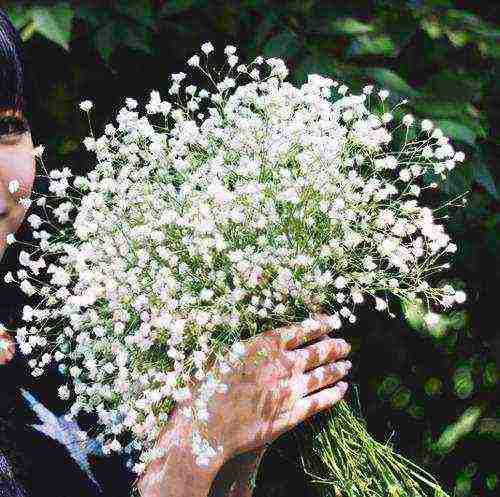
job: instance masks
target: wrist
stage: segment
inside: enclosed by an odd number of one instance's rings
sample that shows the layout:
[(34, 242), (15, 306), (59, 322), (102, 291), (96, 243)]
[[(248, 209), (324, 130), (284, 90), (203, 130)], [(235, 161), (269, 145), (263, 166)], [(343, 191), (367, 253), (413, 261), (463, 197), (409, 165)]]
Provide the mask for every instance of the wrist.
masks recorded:
[(256, 450), (237, 455), (226, 462), (217, 475), (211, 488), (210, 497), (248, 497), (252, 496), (255, 485), (256, 478), (261, 461), (266, 449), (262, 448)]
[(218, 452), (213, 456), (200, 465), (193, 447), (193, 436), (195, 432), (192, 420), (188, 419), (176, 410), (172, 414), (167, 425), (161, 432), (156, 445), (164, 449), (164, 455), (150, 463), (141, 477), (138, 484), (142, 497), (205, 497), (209, 493), (213, 480), (223, 465), (223, 454)]

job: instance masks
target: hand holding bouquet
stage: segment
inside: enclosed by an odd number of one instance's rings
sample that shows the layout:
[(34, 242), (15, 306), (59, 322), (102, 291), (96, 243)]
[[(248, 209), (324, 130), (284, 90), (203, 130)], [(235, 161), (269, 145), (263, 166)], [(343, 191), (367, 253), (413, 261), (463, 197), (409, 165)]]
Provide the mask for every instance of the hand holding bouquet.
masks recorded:
[[(465, 158), (463, 152), (456, 152), (442, 132), (426, 120), (418, 124), (409, 113), (395, 123), (400, 104), (388, 108), (388, 92), (367, 86), (360, 95), (350, 95), (347, 87), (320, 75), (310, 75), (300, 89), (285, 81), (289, 71), (281, 59), (257, 57), (248, 67), (240, 63), (234, 46), (225, 47), (225, 75), (214, 76), (207, 65), (214, 47), (206, 42), (187, 64), (200, 70), (212, 86), (209, 91), (191, 84), (184, 87), (185, 73), (173, 74), (169, 93), (178, 101), (173, 105), (154, 90), (146, 107), (148, 116), (139, 116), (136, 100), (129, 99), (117, 115), (117, 125), (107, 124), (103, 137), (87, 137), (84, 145), (96, 155), (95, 169), (85, 177), (74, 177), (68, 168), (50, 171), (49, 196), (35, 201), (57, 225), (34, 214), (29, 219), (41, 248), (19, 256), (24, 269), (5, 277), (38, 301), (24, 309), (25, 326), (16, 332), (23, 353), (43, 352), (29, 361), (36, 377), (54, 360), (72, 379), (59, 390), (64, 399), (74, 392), (73, 415), (81, 411), (97, 413), (105, 451), (125, 451), (138, 459), (134, 467), (139, 473), (165, 450), (153, 445), (174, 407), (194, 398), (182, 412), (192, 423), (192, 447), (199, 465), (207, 465), (234, 439), (206, 440), (206, 427), (213, 422), (209, 399), (232, 388), (226, 382), (247, 352), (243, 339), (309, 318), (305, 327), (314, 330), (322, 325), (312, 317), (325, 312), (332, 330), (356, 321), (356, 308), (364, 302), (380, 312), (388, 309), (390, 298), (424, 302), (429, 310), (426, 319), (430, 326), (437, 318), (432, 307), (464, 302), (465, 294), (446, 284), (433, 284), (433, 275), (448, 264), (442, 258), (456, 249), (431, 209), (420, 204), (425, 189), (423, 175), (443, 176)], [(298, 367), (307, 370), (307, 359), (294, 357)], [(93, 104), (84, 101), (82, 109), (89, 112)]]

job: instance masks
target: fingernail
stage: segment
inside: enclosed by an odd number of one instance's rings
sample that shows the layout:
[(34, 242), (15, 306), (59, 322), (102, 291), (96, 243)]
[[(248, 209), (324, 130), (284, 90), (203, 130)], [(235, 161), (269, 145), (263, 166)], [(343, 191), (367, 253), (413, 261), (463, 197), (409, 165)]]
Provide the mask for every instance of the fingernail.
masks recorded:
[(337, 386), (342, 393), (343, 394), (345, 393), (348, 388), (348, 384), (345, 382), (341, 381), (337, 383)]
[(346, 360), (347, 361), (343, 361), (344, 368), (346, 371), (347, 373), (352, 367), (352, 363), (350, 361)]
[(341, 350), (341, 353), (348, 353), (350, 350), (350, 344), (343, 339), (338, 339), (337, 342), (338, 343)]

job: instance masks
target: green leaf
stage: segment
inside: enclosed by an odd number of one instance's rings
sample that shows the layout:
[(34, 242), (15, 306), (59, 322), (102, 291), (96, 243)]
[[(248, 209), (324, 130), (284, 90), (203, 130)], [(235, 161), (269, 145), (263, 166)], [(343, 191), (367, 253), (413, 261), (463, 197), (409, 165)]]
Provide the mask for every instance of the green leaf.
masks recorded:
[(16, 29), (19, 30), (28, 24), (31, 20), (30, 13), (30, 9), (23, 5), (10, 5), (5, 8), (5, 12)]
[(118, 44), (120, 40), (119, 34), (118, 34), (115, 23), (111, 22), (108, 24), (103, 26), (97, 33), (95, 37), (95, 42), (96, 48), (106, 63), (109, 63), (112, 54)]
[(465, 497), (470, 495), (472, 487), (472, 482), (470, 477), (462, 472), (457, 478), (455, 483), (454, 492), (454, 497)]
[(370, 68), (365, 71), (367, 76), (368, 77), (373, 79), (385, 88), (391, 90), (391, 92), (403, 97), (414, 97), (418, 95), (418, 91), (413, 88), (402, 78), (398, 74), (391, 70), (383, 68)]
[(399, 388), (401, 384), (401, 380), (398, 376), (394, 375), (390, 375), (385, 378), (379, 386), (377, 390), (377, 394), (382, 398), (386, 398), (390, 396)]
[(486, 480), (486, 487), (489, 489), (487, 490), (493, 491), (497, 486), (498, 482), (498, 478), (496, 474), (492, 473), (491, 473), (487, 475)]
[(451, 196), (460, 195), (469, 190), (474, 182), (474, 175), (472, 166), (470, 163), (466, 163), (454, 169), (449, 173), (445, 181), (438, 180), (440, 184), (441, 191), (445, 194)]
[(405, 408), (409, 403), (411, 399), (411, 392), (407, 387), (403, 387), (398, 389), (396, 393), (391, 397), (391, 405), (393, 409), (401, 410)]
[(458, 367), (453, 376), (454, 388), (455, 394), (461, 399), (465, 399), (469, 397), (473, 393), (474, 387), (474, 382), (472, 376), (472, 370), (470, 366)]
[(375, 55), (390, 56), (395, 54), (395, 47), (391, 38), (385, 35), (376, 35), (372, 36), (368, 35), (360, 35), (352, 41), (346, 52), (346, 57), (351, 57), (369, 55)]
[(152, 31), (145, 26), (140, 24), (131, 24), (123, 27), (123, 45), (133, 49), (141, 51), (147, 54), (152, 54)]
[(374, 27), (369, 24), (362, 22), (355, 18), (349, 17), (345, 18), (339, 19), (332, 21), (331, 26), (332, 30), (342, 34), (352, 35), (356, 35), (365, 34), (373, 31)]
[(437, 127), (441, 129), (444, 134), (455, 140), (463, 142), (474, 147), (476, 140), (477, 133), (469, 127), (465, 125), (455, 121), (447, 120), (437, 120), (435, 123)]
[(436, 452), (442, 454), (446, 453), (452, 450), (455, 445), (464, 437), (472, 431), (482, 415), (482, 408), (479, 406), (472, 406), (467, 409), (455, 422), (447, 426), (433, 447)]
[(485, 188), (487, 192), (491, 195), (496, 199), (500, 199), (500, 196), (495, 184), (495, 181), (487, 165), (482, 161), (478, 161), (473, 164), (473, 169), (474, 177), (475, 181)]
[(34, 25), (35, 31), (57, 44), (68, 50), (72, 27), (73, 17), (73, 8), (67, 3), (60, 3), (53, 6), (41, 7), (32, 7), (30, 13), (31, 18)]
[(171, 16), (180, 14), (196, 6), (201, 0), (168, 0), (168, 1), (159, 12), (159, 15), (164, 16)]
[(262, 52), (263, 55), (268, 57), (291, 58), (298, 53), (301, 47), (297, 36), (289, 32), (282, 32), (270, 39), (264, 46)]
[(116, 4), (116, 10), (120, 13), (132, 19), (139, 24), (144, 25), (149, 27), (153, 24), (154, 20), (152, 2), (151, 0), (135, 0), (132, 2), (128, 0), (123, 0)]
[(442, 391), (443, 383), (441, 379), (434, 377), (430, 377), (425, 384), (424, 388), (427, 395), (432, 396), (438, 395), (442, 393)]

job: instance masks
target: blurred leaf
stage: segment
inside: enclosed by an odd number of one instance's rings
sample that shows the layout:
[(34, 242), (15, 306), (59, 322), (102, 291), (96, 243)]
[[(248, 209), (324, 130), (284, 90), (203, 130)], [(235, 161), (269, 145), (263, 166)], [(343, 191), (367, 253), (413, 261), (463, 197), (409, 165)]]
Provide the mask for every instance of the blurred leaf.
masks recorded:
[(437, 120), (434, 124), (442, 130), (444, 134), (448, 136), (454, 140), (460, 141), (472, 146), (475, 145), (476, 139), (476, 132), (469, 127), (456, 121), (448, 120)]
[(138, 23), (150, 27), (154, 20), (153, 13), (152, 0), (137, 0), (131, 1), (127, 0), (123, 1), (116, 3), (116, 10), (122, 14), (127, 16), (134, 20)]
[(489, 388), (493, 387), (497, 384), (499, 375), (495, 364), (491, 362), (486, 364), (485, 369), (484, 367), (483, 379), (485, 386), (489, 387)]
[(386, 398), (393, 394), (401, 384), (401, 380), (398, 376), (394, 375), (390, 375), (385, 378), (379, 386), (377, 390), (378, 395), (383, 398)]
[(472, 406), (467, 409), (455, 422), (447, 426), (433, 447), (436, 452), (442, 454), (449, 452), (459, 441), (461, 439), (471, 432), (480, 418), (482, 413), (482, 407), (478, 406)]
[(427, 395), (432, 396), (438, 395), (442, 393), (442, 389), (443, 383), (439, 378), (432, 377), (434, 378), (429, 378), (425, 384), (424, 388)]
[(355, 18), (348, 17), (335, 20), (331, 23), (331, 28), (335, 31), (343, 34), (352, 35), (358, 35), (367, 33), (371, 32), (375, 29), (372, 25), (362, 22)]
[(462, 194), (470, 189), (473, 183), (474, 179), (473, 167), (471, 163), (468, 162), (453, 169), (448, 175), (448, 176), (444, 182), (440, 180), (441, 191), (448, 196), (454, 196)]
[(116, 26), (114, 22), (111, 22), (106, 25), (100, 28), (96, 34), (95, 39), (96, 48), (106, 63), (109, 63), (110, 58), (117, 45), (121, 39)]
[(454, 391), (457, 396), (461, 399), (465, 399), (471, 396), (474, 390), (474, 383), (472, 375), (472, 367), (468, 365), (457, 368), (452, 378), (454, 385)]
[(408, 407), (407, 411), (409, 415), (416, 419), (420, 419), (424, 418), (425, 414), (425, 412), (424, 408), (420, 405), (416, 404), (412, 404), (412, 405)]
[(465, 468), (464, 469), (464, 474), (472, 478), (473, 477), (477, 474), (478, 470), (478, 466), (477, 462), (469, 462)]
[(378, 82), (383, 87), (391, 90), (391, 92), (403, 97), (413, 97), (418, 95), (418, 92), (414, 89), (402, 78), (398, 74), (391, 70), (383, 68), (371, 68), (366, 70), (367, 77), (371, 78)]
[(161, 16), (168, 16), (177, 15), (197, 6), (200, 2), (200, 0), (168, 0), (166, 4), (160, 9), (159, 14)]
[(486, 486), (489, 489), (487, 490), (493, 491), (497, 486), (498, 482), (498, 478), (496, 474), (492, 473), (488, 474), (485, 480)]
[(455, 483), (454, 492), (454, 497), (467, 497), (470, 493), (472, 488), (472, 484), (471, 479), (467, 474), (461, 473), (457, 478)]
[(401, 302), (402, 310), (405, 318), (409, 324), (414, 330), (420, 331), (425, 327), (424, 318), (425, 312), (422, 305), (412, 301), (408, 301)]
[(391, 397), (391, 404), (392, 408), (400, 410), (404, 409), (409, 403), (411, 399), (411, 392), (408, 388), (405, 387), (398, 389), (396, 393)]
[(485, 188), (487, 192), (491, 195), (496, 199), (500, 199), (500, 196), (495, 184), (495, 181), (487, 165), (483, 161), (479, 161), (474, 162), (473, 166), (474, 177), (475, 181)]
[(141, 25), (133, 25), (123, 26), (123, 38), (122, 38), (124, 46), (141, 51), (147, 54), (152, 54), (152, 32), (147, 26)]
[(277, 35), (270, 39), (264, 46), (262, 50), (262, 54), (267, 57), (292, 58), (297, 54), (301, 47), (297, 36), (289, 32), (285, 32)]
[(346, 57), (352, 57), (368, 55), (375, 55), (390, 56), (395, 54), (395, 47), (391, 38), (385, 35), (376, 35), (372, 36), (368, 35), (360, 35), (353, 40), (346, 51)]
[(32, 7), (30, 11), (30, 16), (34, 25), (35, 31), (61, 46), (67, 50), (69, 49), (69, 43), (71, 36), (73, 17), (73, 8), (67, 3), (62, 3), (47, 7)]
[(256, 27), (252, 39), (247, 48), (251, 60), (261, 53), (263, 46), (272, 34), (279, 22), (279, 14), (272, 10), (268, 12), (262, 20)]
[(19, 30), (29, 23), (31, 19), (30, 14), (30, 9), (23, 5), (9, 5), (5, 7), (5, 11), (7, 15), (16, 29)]

